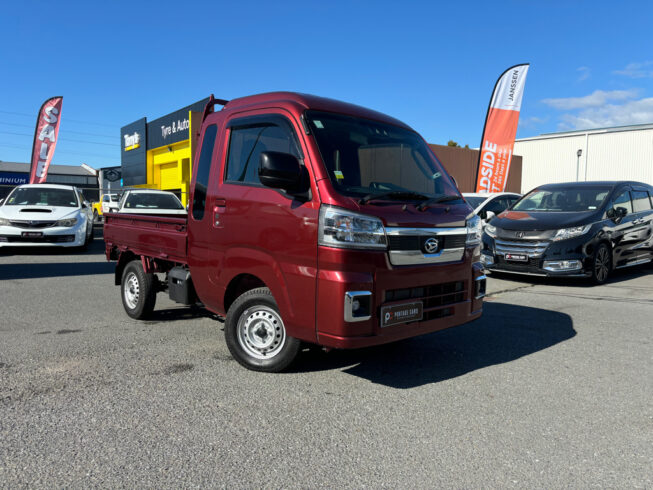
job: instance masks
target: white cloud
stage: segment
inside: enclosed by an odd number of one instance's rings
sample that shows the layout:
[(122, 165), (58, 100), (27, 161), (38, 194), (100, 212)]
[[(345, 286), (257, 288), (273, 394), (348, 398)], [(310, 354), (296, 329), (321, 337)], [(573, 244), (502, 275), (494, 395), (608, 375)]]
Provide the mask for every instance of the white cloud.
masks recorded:
[(591, 72), (590, 68), (585, 66), (582, 66), (576, 69), (579, 73), (579, 77), (577, 81), (580, 82), (590, 78), (591, 74)]
[(621, 105), (608, 104), (601, 107), (592, 107), (582, 110), (576, 114), (565, 114), (561, 116), (562, 123), (559, 125), (559, 129), (586, 129), (603, 127), (624, 126), (628, 125), (653, 123), (653, 97), (637, 100), (629, 101)]
[(617, 70), (612, 73), (624, 76), (631, 78), (653, 78), (653, 61), (647, 61), (645, 62), (638, 62), (630, 63), (622, 70)]
[(566, 110), (583, 109), (595, 107), (600, 107), (605, 105), (610, 101), (622, 101), (634, 98), (639, 92), (635, 89), (629, 90), (618, 90), (608, 91), (596, 90), (591, 94), (583, 97), (553, 98), (543, 99), (542, 102), (549, 106), (559, 110)]
[(547, 117), (542, 118), (534, 116), (529, 117), (520, 117), (518, 127), (521, 129), (533, 129), (547, 122), (549, 118)]

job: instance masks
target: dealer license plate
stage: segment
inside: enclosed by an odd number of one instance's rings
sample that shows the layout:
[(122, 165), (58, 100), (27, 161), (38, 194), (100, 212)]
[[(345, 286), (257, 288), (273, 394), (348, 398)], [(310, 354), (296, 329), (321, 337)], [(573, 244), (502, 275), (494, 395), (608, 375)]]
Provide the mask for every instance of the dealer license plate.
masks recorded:
[(419, 302), (408, 303), (397, 305), (381, 307), (381, 326), (384, 327), (408, 322), (412, 321), (421, 320), (423, 315), (423, 305), (421, 301)]
[(528, 256), (524, 254), (512, 254), (509, 253), (505, 254), (505, 260), (510, 261), (523, 262), (527, 262), (528, 260)]
[(22, 232), (22, 236), (24, 237), (37, 238), (43, 237), (43, 232)]

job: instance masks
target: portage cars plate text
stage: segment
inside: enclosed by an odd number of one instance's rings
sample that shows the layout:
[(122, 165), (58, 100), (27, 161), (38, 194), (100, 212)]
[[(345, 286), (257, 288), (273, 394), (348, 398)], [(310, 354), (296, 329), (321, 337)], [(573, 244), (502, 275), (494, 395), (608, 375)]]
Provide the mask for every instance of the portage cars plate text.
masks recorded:
[(422, 302), (412, 302), (414, 303), (409, 303), (397, 305), (387, 306), (381, 308), (381, 326), (384, 327), (414, 321), (421, 320), (423, 315), (423, 306)]

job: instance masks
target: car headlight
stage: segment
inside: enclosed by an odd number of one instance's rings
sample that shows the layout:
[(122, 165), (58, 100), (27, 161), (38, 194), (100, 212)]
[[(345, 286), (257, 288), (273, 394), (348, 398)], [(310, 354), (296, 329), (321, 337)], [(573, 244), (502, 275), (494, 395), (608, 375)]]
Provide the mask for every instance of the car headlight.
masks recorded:
[(0, 226), (10, 226), (10, 222), (9, 220), (4, 218), (0, 218)]
[(319, 245), (342, 248), (387, 249), (387, 241), (383, 224), (378, 218), (357, 213), (340, 208), (328, 206), (322, 206), (320, 210), (319, 225)]
[(466, 246), (475, 246), (481, 243), (482, 226), (481, 219), (477, 215), (473, 215), (468, 219), (466, 224), (467, 228)]
[(65, 219), (59, 220), (56, 222), (56, 226), (68, 227), (72, 227), (78, 222), (77, 218), (69, 218)]
[(487, 235), (493, 238), (497, 237), (496, 236), (497, 230), (495, 226), (488, 224), (485, 225), (484, 231)]
[(572, 238), (580, 236), (588, 232), (592, 225), (590, 225), (561, 229), (558, 230), (553, 238), (553, 241), (558, 241)]

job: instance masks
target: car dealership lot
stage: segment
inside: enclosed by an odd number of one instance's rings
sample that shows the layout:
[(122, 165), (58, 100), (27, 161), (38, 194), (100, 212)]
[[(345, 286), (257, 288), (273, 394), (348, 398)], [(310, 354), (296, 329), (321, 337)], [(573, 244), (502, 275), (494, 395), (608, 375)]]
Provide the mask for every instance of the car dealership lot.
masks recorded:
[(358, 351), (305, 351), (289, 373), (267, 374), (247, 371), (232, 360), (224, 343), (221, 323), (208, 314), (175, 305), (160, 294), (153, 321), (139, 322), (126, 317), (113, 278), (113, 265), (105, 261), (100, 237), (85, 254), (0, 251), (0, 486), (262, 487), (434, 487), (562, 487), (652, 487), (653, 456), (653, 364), (652, 360), (653, 274), (646, 266), (620, 272), (606, 286), (590, 287), (581, 281), (563, 282), (505, 276), (491, 278), (484, 316), (474, 323), (397, 344)]

